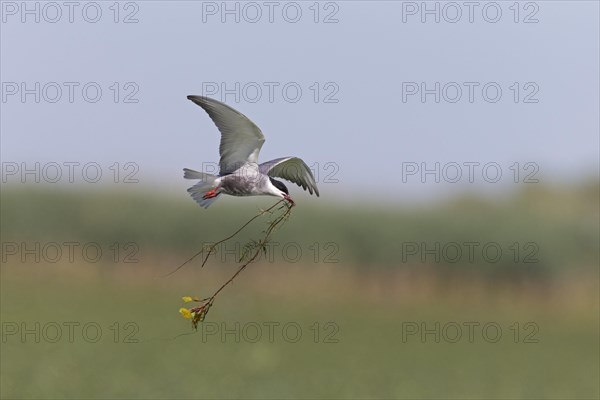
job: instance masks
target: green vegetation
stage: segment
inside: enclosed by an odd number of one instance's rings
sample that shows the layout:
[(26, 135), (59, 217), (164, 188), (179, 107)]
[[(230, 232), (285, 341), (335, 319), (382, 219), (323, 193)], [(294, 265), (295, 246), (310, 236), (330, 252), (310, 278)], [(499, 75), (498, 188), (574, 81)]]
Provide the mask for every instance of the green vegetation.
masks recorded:
[[(534, 187), (504, 201), (488, 201), (472, 197), (461, 198), (447, 204), (427, 208), (413, 209), (373, 206), (335, 205), (321, 201), (305, 201), (295, 208), (289, 223), (276, 234), (274, 249), (280, 261), (284, 246), (292, 243), (302, 250), (302, 262), (338, 260), (346, 265), (365, 268), (373, 266), (399, 268), (410, 265), (433, 266), (441, 270), (467, 270), (495, 277), (499, 275), (517, 278), (526, 275), (548, 275), (563, 271), (567, 262), (570, 268), (595, 268), (598, 264), (599, 229), (598, 188), (596, 184), (573, 191)], [(1, 233), (4, 241), (66, 241), (97, 242), (102, 244), (136, 242), (140, 248), (139, 254), (151, 261), (155, 255), (176, 255), (182, 261), (202, 248), (202, 243), (212, 243), (233, 232), (260, 207), (269, 207), (275, 199), (224, 199), (208, 212), (202, 210), (184, 194), (176, 197), (139, 192), (67, 192), (63, 190), (17, 190), (10, 188), (2, 192), (2, 220)], [(242, 247), (267, 225), (265, 220), (243, 234), (230, 250)], [(290, 258), (296, 258), (293, 248), (287, 248)], [(437, 253), (439, 261), (431, 254), (427, 255), (427, 249)], [(224, 260), (234, 262), (236, 258), (232, 256)], [(503, 252), (496, 258), (497, 247)], [(493, 243), (484, 252), (484, 245)]]

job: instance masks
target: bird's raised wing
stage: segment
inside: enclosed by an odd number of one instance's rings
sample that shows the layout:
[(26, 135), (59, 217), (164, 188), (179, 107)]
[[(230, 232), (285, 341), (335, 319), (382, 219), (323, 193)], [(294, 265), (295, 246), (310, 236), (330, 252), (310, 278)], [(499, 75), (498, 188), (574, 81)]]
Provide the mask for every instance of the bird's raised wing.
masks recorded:
[(233, 172), (242, 165), (248, 162), (257, 163), (260, 150), (265, 140), (265, 138), (260, 129), (249, 119), (238, 111), (223, 103), (216, 100), (201, 96), (191, 95), (186, 97), (204, 109), (213, 121), (221, 133), (220, 152), (220, 174), (224, 174)]
[(319, 197), (319, 192), (313, 175), (311, 171), (302, 159), (295, 157), (284, 157), (265, 162), (259, 165), (259, 171), (272, 177), (279, 177), (295, 183), (300, 186), (305, 190), (308, 190), (311, 195), (314, 193)]

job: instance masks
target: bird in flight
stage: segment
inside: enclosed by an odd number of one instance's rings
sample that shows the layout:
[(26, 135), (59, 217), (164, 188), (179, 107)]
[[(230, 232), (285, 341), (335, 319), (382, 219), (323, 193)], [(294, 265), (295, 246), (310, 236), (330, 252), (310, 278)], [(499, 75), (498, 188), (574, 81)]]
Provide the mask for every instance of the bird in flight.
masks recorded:
[(279, 197), (288, 201), (291, 205), (295, 204), (290, 196), (287, 187), (280, 181), (273, 178), (277, 177), (290, 181), (318, 196), (319, 192), (313, 175), (311, 171), (303, 160), (297, 157), (288, 156), (258, 164), (258, 158), (260, 150), (265, 140), (263, 133), (250, 119), (231, 107), (219, 101), (203, 96), (189, 95), (187, 98), (204, 109), (215, 124), (221, 133), (219, 172), (219, 176), (184, 168), (184, 178), (200, 180), (188, 190), (192, 197), (200, 206), (207, 208), (217, 199), (220, 194), (226, 194), (234, 196), (244, 196), (267, 195)]

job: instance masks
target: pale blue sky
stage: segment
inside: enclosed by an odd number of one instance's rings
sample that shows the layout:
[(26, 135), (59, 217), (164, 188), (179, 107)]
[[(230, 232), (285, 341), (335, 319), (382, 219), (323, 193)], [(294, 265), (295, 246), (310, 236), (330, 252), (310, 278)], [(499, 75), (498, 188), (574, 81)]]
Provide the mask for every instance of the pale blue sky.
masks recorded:
[[(321, 192), (369, 195), (386, 184), (385, 193), (400, 199), (422, 199), (469, 189), (486, 191), (514, 186), (511, 165), (532, 162), (540, 169), (536, 176), (543, 182), (575, 180), (598, 171), (599, 143), (599, 2), (536, 2), (526, 8), (522, 2), (516, 24), (513, 2), (498, 2), (502, 15), (497, 23), (487, 22), (482, 14), (483, 1), (474, 10), (472, 24), (468, 20), (468, 7), (461, 6), (462, 18), (456, 24), (443, 20), (454, 18), (456, 9), (440, 7), (440, 23), (434, 23), (432, 14), (424, 24), (419, 13), (407, 15), (422, 2), (358, 1), (319, 3), (319, 23), (315, 23), (315, 2), (275, 2), (273, 22), (268, 21), (268, 7), (262, 2), (252, 9), (239, 2), (240, 23), (231, 14), (221, 23), (221, 2), (142, 1), (120, 4), (119, 21), (132, 12), (138, 23), (115, 23), (114, 2), (98, 2), (103, 13), (97, 23), (85, 22), (82, 2), (74, 10), (71, 24), (66, 6), (57, 24), (45, 21), (56, 18), (56, 10), (40, 6), (40, 23), (34, 22), (35, 14), (22, 14), (21, 2), (2, 2), (1, 72), (2, 90), (2, 162), (98, 162), (106, 169), (115, 162), (137, 162), (141, 186), (169, 183), (169, 189), (187, 188), (181, 172), (182, 167), (201, 168), (202, 163), (218, 161), (218, 132), (204, 112), (185, 98), (189, 94), (202, 94), (203, 83), (217, 82), (232, 87), (255, 81), (263, 90), (262, 97), (252, 104), (256, 84), (237, 103), (232, 94), (223, 99), (259, 124), (267, 139), (261, 154), (263, 160), (297, 154), (310, 165), (319, 165)], [(472, 162), (499, 164), (504, 176), (499, 184), (490, 184), (476, 174), (474, 184), (436, 184), (430, 175), (424, 185), (418, 175), (401, 178), (402, 162), (447, 166)], [(456, 104), (443, 99), (436, 104), (432, 93), (423, 104), (418, 94), (403, 100), (403, 81), (405, 90), (413, 85), (456, 82), (464, 91)], [(55, 81), (62, 89), (62, 96), (56, 104), (45, 100), (56, 95), (51, 84), (38, 105), (29, 94), (24, 104), (11, 82), (33, 87)], [(98, 103), (87, 103), (80, 90), (87, 82), (96, 82), (103, 91)], [(497, 103), (486, 102), (480, 89), (490, 81), (502, 88), (502, 96)], [(303, 90), (297, 103), (286, 101), (281, 89), (287, 82)], [(122, 103), (135, 86), (122, 87), (132, 81), (140, 90), (133, 96), (139, 103)], [(335, 162), (337, 183), (322, 182), (332, 169)], [(67, 82), (76, 82), (73, 103), (69, 103)], [(473, 103), (469, 103), (467, 82), (476, 82)], [(324, 95), (336, 90), (337, 103), (324, 103)], [(277, 82), (272, 103), (268, 99), (268, 82)], [(297, 24), (285, 21), (295, 17), (296, 3), (303, 13)], [(114, 82), (120, 82), (119, 103), (114, 103)], [(524, 103), (525, 95), (536, 92), (537, 103)], [(255, 17), (256, 8), (264, 14), (255, 24), (244, 20)], [(454, 97), (456, 84), (447, 85), (446, 98)], [(314, 103), (315, 81), (320, 87), (318, 103)], [(519, 99), (514, 103), (515, 82), (519, 82)], [(494, 18), (495, 8), (488, 6), (486, 18)], [(95, 8), (87, 8), (86, 18), (94, 18)], [(330, 13), (337, 23), (322, 23)], [(538, 23), (522, 23), (529, 14)]]

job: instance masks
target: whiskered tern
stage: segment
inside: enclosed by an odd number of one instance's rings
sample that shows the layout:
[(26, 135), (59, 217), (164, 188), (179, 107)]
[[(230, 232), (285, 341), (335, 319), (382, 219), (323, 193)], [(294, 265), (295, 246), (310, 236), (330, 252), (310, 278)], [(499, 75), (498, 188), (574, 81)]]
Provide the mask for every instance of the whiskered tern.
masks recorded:
[(314, 176), (304, 161), (300, 158), (291, 156), (279, 158), (258, 164), (258, 156), (265, 139), (263, 133), (250, 119), (231, 107), (219, 101), (203, 96), (189, 95), (187, 98), (204, 109), (215, 124), (221, 133), (219, 172), (219, 176), (184, 168), (184, 178), (200, 180), (188, 190), (192, 197), (200, 206), (207, 208), (222, 194), (241, 196), (269, 195), (282, 198), (295, 205), (284, 183), (273, 178), (278, 177), (294, 183), (313, 194), (319, 195)]

